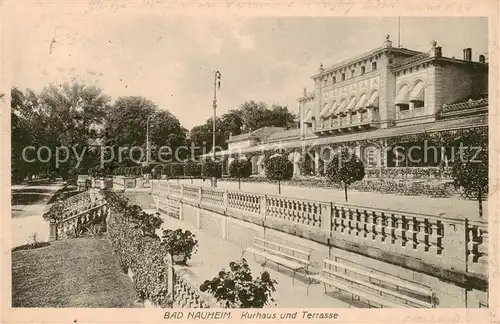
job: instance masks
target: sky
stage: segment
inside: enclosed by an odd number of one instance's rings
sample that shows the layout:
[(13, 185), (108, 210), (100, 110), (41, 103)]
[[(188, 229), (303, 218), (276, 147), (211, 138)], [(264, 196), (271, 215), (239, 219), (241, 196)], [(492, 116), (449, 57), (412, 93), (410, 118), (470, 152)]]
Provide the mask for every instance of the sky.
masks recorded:
[[(371, 50), (382, 45), (387, 33), (391, 36), (393, 46), (397, 46), (398, 34), (398, 17), (377, 18), (329, 17), (225, 17), (147, 16), (99, 16), (95, 15), (54, 17), (41, 14), (27, 19), (16, 19), (11, 26), (9, 42), (12, 84), (22, 89), (30, 88), (38, 92), (50, 83), (59, 84), (73, 80), (98, 85), (115, 100), (118, 96), (129, 95), (145, 96), (175, 115), (187, 129), (203, 123), (212, 116), (213, 72), (218, 69), (222, 74), (221, 87), (218, 93), (218, 116), (249, 100), (263, 101), (269, 104), (287, 105), (294, 113), (298, 107), (297, 99), (306, 87), (311, 92), (314, 86), (311, 78), (322, 62), (325, 68), (338, 62)], [(488, 22), (486, 18), (439, 17), (433, 18), (401, 17), (401, 46), (425, 52), (430, 49), (432, 40), (436, 40), (442, 48), (443, 56), (461, 58), (463, 48), (472, 47), (474, 61), (480, 55), (488, 52)]]

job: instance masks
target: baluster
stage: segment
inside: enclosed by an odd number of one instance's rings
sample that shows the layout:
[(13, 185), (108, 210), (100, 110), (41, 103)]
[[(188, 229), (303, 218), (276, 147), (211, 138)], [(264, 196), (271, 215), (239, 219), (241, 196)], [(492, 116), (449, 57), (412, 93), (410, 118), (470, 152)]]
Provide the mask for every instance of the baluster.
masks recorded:
[(384, 243), (386, 238), (386, 232), (387, 218), (384, 213), (382, 211), (377, 219), (377, 230), (378, 234), (379, 242)]
[(394, 231), (395, 238), (395, 242), (393, 242), (399, 246), (403, 247), (406, 245), (405, 226), (404, 228), (405, 224), (404, 216), (399, 214), (395, 215), (396, 219), (396, 227)]
[(375, 238), (374, 229), (374, 225), (376, 221), (376, 217), (375, 212), (368, 212), (367, 218), (367, 222), (366, 229), (367, 227), (366, 234), (366, 238), (372, 240), (376, 239)]
[(479, 237), (480, 241), (480, 243), (478, 246), (478, 263), (482, 263), (480, 264), (485, 267), (487, 266), (488, 258), (488, 248), (489, 240), (488, 231), (485, 229), (480, 229), (480, 233), (481, 233)]
[(441, 253), (442, 248), (441, 243), (441, 236), (439, 233), (439, 226), (440, 222), (435, 220), (430, 223), (430, 227), (429, 240), (428, 239), (429, 246), (428, 250), (432, 255), (436, 254), (436, 255)]
[(338, 207), (332, 204), (332, 231), (333, 231), (337, 232), (338, 230), (339, 222), (338, 224), (339, 212)]
[(416, 241), (414, 228), (415, 226), (415, 222), (414, 217), (408, 217), (408, 228), (406, 232), (407, 243), (405, 247), (412, 250), (416, 248)]
[(339, 211), (340, 213), (340, 231), (342, 234), (346, 234), (346, 227), (347, 229), (346, 222), (346, 212), (344, 207), (341, 207)]
[(387, 243), (393, 244), (397, 244), (398, 237), (396, 233), (397, 227), (397, 217), (394, 215), (396, 214), (391, 214), (389, 220), (389, 231), (390, 241)]
[(473, 226), (472, 226), (467, 229), (468, 234), (467, 237), (467, 262), (472, 263), (474, 263), (476, 258), (476, 252), (475, 250), (476, 246), (475, 242), (476, 238), (476, 231), (477, 229)]
[(416, 225), (417, 232), (416, 236), (417, 240), (416, 239), (417, 244), (416, 249), (420, 252), (426, 252), (428, 249), (428, 232), (427, 234), (428, 220), (426, 219), (418, 219)]

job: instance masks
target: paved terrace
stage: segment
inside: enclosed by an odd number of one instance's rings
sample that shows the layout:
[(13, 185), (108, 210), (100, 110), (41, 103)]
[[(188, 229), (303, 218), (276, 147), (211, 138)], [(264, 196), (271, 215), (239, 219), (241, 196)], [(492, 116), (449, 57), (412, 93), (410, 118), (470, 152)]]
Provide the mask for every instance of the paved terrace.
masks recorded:
[[(363, 192), (352, 190), (348, 190), (348, 204), (357, 205), (367, 207), (438, 215), (443, 213), (447, 214), (451, 217), (467, 217), (471, 219), (478, 216), (478, 201), (462, 199), (458, 197), (442, 198), (434, 198), (422, 196), (411, 196), (370, 192)], [(281, 185), (281, 195), (287, 197), (299, 198), (320, 201), (332, 201), (338, 203), (345, 203), (344, 190)], [(241, 182), (241, 191), (264, 194), (278, 195), (278, 184), (261, 183), (253, 182)], [(188, 178), (184, 180), (170, 180), (170, 183), (200, 186), (210, 186), (210, 180), (195, 179), (192, 184)], [(218, 179), (217, 187), (221, 189), (238, 190), (238, 181), (226, 181)], [(483, 203), (484, 215), (487, 215), (487, 202)]]
[[(241, 248), (229, 242), (203, 231), (188, 223), (175, 219), (163, 214), (162, 217), (164, 220), (163, 228), (181, 228), (190, 230), (195, 234), (199, 242), (199, 250), (188, 263), (189, 270), (193, 272), (200, 283), (217, 275), (222, 268), (229, 268), (229, 261), (239, 260), (242, 252)], [(266, 269), (270, 272), (271, 277), (277, 280), (278, 284), (276, 287), (277, 291), (273, 295), (277, 308), (345, 308), (349, 307), (350, 296), (331, 292), (329, 292), (334, 290), (330, 288), (328, 293), (324, 294), (324, 285), (316, 284), (311, 285), (309, 295), (306, 294), (308, 283), (297, 275), (295, 281), (295, 285), (292, 285), (292, 275), (282, 272), (281, 267), (278, 273), (271, 263)], [(130, 192), (125, 194), (129, 198), (131, 203), (140, 205), (147, 212), (154, 213), (156, 209), (151, 209), (154, 204), (153, 200), (151, 196), (141, 192)], [(245, 254), (245, 258), (248, 262), (252, 270), (252, 274), (256, 276), (261, 273), (263, 269), (258, 258), (256, 263), (252, 254)], [(364, 307), (363, 304), (355, 303), (352, 307)]]

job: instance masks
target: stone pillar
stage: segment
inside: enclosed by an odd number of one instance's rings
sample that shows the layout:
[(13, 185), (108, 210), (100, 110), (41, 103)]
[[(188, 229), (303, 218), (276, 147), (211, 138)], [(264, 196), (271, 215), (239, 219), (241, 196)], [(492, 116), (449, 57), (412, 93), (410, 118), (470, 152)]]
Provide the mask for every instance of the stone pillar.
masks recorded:
[(427, 69), (427, 82), (425, 90), (425, 96), (424, 98), (425, 102), (425, 106), (429, 114), (434, 114), (438, 112), (441, 108), (443, 104), (443, 74), (442, 67), (438, 65), (430, 65)]
[(466, 234), (467, 220), (452, 219), (454, 220), (442, 219), (443, 229), (443, 239), (442, 243), (443, 247), (443, 257), (446, 261), (446, 263), (452, 270), (456, 270), (462, 272), (466, 272), (467, 258), (467, 247)]
[[(389, 65), (390, 63), (389, 51), (384, 51), (379, 58), (377, 63), (379, 71), (379, 109), (381, 128), (385, 128), (390, 127), (391, 123), (396, 117), (396, 110), (394, 102), (396, 95), (396, 77), (393, 73)], [(392, 46), (392, 42), (390, 41), (387, 35), (383, 46), (389, 50)]]
[(319, 155), (318, 151), (314, 151), (314, 172), (313, 172), (316, 176), (319, 172)]
[(49, 224), (49, 240), (51, 241), (56, 240), (58, 239), (57, 230), (57, 225), (55, 221), (51, 220)]

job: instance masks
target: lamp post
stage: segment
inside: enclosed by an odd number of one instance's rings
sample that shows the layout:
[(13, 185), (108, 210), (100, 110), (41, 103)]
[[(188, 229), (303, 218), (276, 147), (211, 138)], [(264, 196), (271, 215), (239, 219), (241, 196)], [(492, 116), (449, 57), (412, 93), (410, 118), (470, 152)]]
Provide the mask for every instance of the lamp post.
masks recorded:
[(147, 119), (147, 124), (146, 141), (146, 166), (149, 166), (150, 152), (149, 132), (149, 124), (150, 120), (153, 116), (153, 114), (151, 114)]
[(216, 155), (215, 147), (216, 145), (216, 117), (217, 101), (216, 94), (217, 96), (217, 91), (220, 87), (221, 74), (217, 69), (214, 74), (214, 85), (213, 89), (214, 93), (213, 102), (213, 108), (214, 112), (213, 119), (213, 149), (212, 147), (213, 153), (213, 157), (215, 163)]

